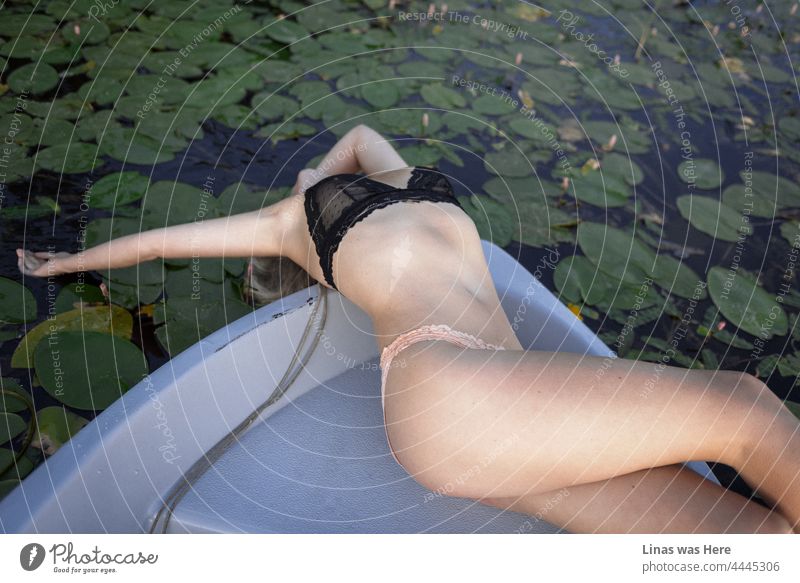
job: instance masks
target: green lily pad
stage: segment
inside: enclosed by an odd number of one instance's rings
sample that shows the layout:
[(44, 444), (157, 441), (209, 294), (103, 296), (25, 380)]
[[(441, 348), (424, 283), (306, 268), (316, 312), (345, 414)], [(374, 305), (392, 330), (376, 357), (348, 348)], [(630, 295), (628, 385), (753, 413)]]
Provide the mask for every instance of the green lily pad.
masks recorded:
[(749, 236), (752, 232), (752, 228), (748, 221), (742, 221), (746, 216), (741, 214), (714, 198), (697, 195), (684, 195), (679, 197), (676, 202), (682, 216), (698, 230), (718, 239), (726, 241), (735, 242), (742, 236)]
[(690, 268), (687, 264), (665, 253), (661, 253), (657, 256), (656, 264), (651, 273), (653, 278), (661, 287), (678, 296), (690, 299), (704, 299), (708, 296), (705, 287), (698, 284), (703, 281), (695, 271)]
[(513, 103), (506, 100), (498, 96), (488, 95), (484, 94), (475, 99), (472, 105), (472, 109), (478, 113), (484, 115), (489, 115), (496, 116), (508, 114), (517, 111), (518, 106), (514, 106)]
[(0, 377), (0, 388), (8, 392), (0, 392), (0, 411), (16, 413), (26, 410), (28, 408), (26, 403), (29, 399), (27, 392), (22, 387), (15, 379), (4, 377)]
[(284, 119), (293, 114), (299, 109), (298, 103), (293, 99), (267, 91), (254, 95), (251, 101), (254, 112), (264, 120), (273, 120)]
[(17, 484), (19, 480), (28, 475), (33, 468), (33, 464), (30, 458), (24, 455), (17, 460), (15, 468), (14, 460), (16, 453), (6, 448), (0, 448), (0, 470), (7, 467), (10, 467), (6, 472), (0, 475), (0, 498), (3, 494), (2, 489), (2, 484), (7, 484), (13, 480), (13, 484)]
[(8, 85), (15, 93), (23, 93), (42, 94), (52, 89), (58, 84), (59, 76), (56, 70), (50, 65), (43, 63), (31, 63), (22, 66), (14, 70), (8, 77)]
[(13, 413), (4, 412), (0, 412), (0, 445), (5, 444), (14, 439), (21, 434), (27, 429), (27, 424), (22, 417)]
[(448, 110), (455, 108), (461, 108), (466, 106), (466, 100), (462, 94), (441, 84), (428, 84), (421, 87), (420, 94), (424, 100), (432, 106)]
[(105, 298), (99, 288), (93, 285), (85, 284), (71, 283), (61, 289), (57, 297), (54, 306), (56, 313), (61, 313), (82, 307), (85, 308), (90, 304), (105, 303)]
[(37, 375), (42, 385), (50, 395), (65, 405), (78, 409), (99, 411), (105, 409), (146, 376), (148, 370), (144, 355), (135, 345), (117, 336), (93, 332), (60, 331), (54, 335), (54, 342), (40, 343), (35, 350), (34, 362)]
[(740, 269), (730, 279), (728, 270), (718, 265), (710, 269), (708, 275), (708, 289), (715, 304), (726, 318), (744, 331), (767, 340), (774, 335), (782, 336), (786, 334), (788, 329), (788, 322), (786, 314), (773, 295), (762, 289), (754, 278)]
[(634, 236), (633, 232), (598, 223), (584, 222), (578, 226), (578, 243), (585, 256), (603, 271), (617, 279), (636, 285), (641, 284), (655, 266), (656, 254)]
[(616, 153), (609, 153), (603, 156), (601, 163), (601, 168), (605, 174), (620, 177), (630, 185), (639, 185), (644, 179), (644, 174), (640, 166), (631, 158), (622, 154)]
[(527, 157), (515, 149), (507, 151), (490, 152), (486, 155), (484, 161), (484, 166), (488, 172), (505, 177), (529, 177), (535, 175), (535, 162)]
[(59, 173), (84, 173), (102, 165), (103, 161), (98, 158), (97, 146), (76, 142), (47, 147), (38, 153), (36, 159), (36, 165), (44, 169)]
[(54, 333), (58, 333), (62, 331), (87, 331), (107, 333), (130, 339), (132, 332), (133, 320), (130, 313), (126, 310), (114, 305), (87, 307), (72, 310), (58, 314), (52, 319), (42, 322), (29, 331), (14, 351), (11, 361), (11, 366), (17, 368), (31, 368), (33, 364), (33, 353), (42, 340)]
[(116, 160), (125, 162), (129, 164), (138, 164), (151, 165), (172, 160), (174, 155), (170, 148), (165, 144), (127, 127), (114, 127), (105, 132), (99, 147), (100, 152)]
[(513, 214), (507, 207), (488, 197), (471, 196), (460, 198), (459, 201), (464, 209), (476, 225), (480, 238), (492, 242), (501, 247), (507, 246), (511, 241), (515, 233), (516, 226)]
[(308, 32), (300, 25), (287, 19), (281, 19), (267, 25), (261, 32), (276, 41), (285, 44), (291, 44), (301, 40), (308, 36)]
[(252, 312), (252, 308), (243, 302), (227, 294), (224, 304), (216, 298), (203, 295), (199, 301), (183, 296), (172, 298), (157, 307), (154, 314), (154, 323), (163, 325), (156, 329), (156, 336), (163, 348), (173, 357), (215, 331)]
[(30, 446), (40, 449), (48, 456), (53, 454), (82, 428), (88, 424), (88, 420), (62, 407), (52, 406), (41, 409), (37, 413), (37, 430)]
[(112, 209), (116, 206), (132, 203), (142, 198), (147, 190), (149, 183), (148, 178), (137, 172), (128, 171), (110, 174), (95, 182), (89, 191), (90, 197), (90, 206), (103, 209)]
[(569, 189), (570, 194), (578, 200), (596, 206), (604, 208), (621, 207), (627, 205), (632, 192), (631, 188), (620, 176), (598, 171), (590, 171), (584, 175), (579, 175), (570, 180)]
[(61, 34), (67, 42), (86, 45), (93, 45), (98, 44), (107, 39), (110, 33), (108, 26), (102, 20), (91, 18), (86, 18), (80, 20), (69, 22), (62, 27)]
[(700, 189), (713, 189), (719, 187), (725, 178), (725, 174), (719, 166), (714, 160), (706, 159), (684, 160), (678, 167), (678, 173), (681, 180), (688, 184), (693, 184)]
[(573, 303), (578, 303), (589, 297), (594, 281), (599, 277), (605, 277), (585, 256), (574, 255), (563, 259), (557, 264), (553, 277), (556, 288), (564, 299)]
[(37, 307), (36, 300), (32, 293), (24, 286), (12, 280), (6, 278), (0, 277), (0, 322), (17, 323), (25, 322), (35, 319)]
[(373, 107), (382, 109), (394, 106), (400, 100), (400, 94), (394, 82), (385, 81), (383, 82), (376, 82), (370, 83), (361, 87), (361, 93), (363, 98)]

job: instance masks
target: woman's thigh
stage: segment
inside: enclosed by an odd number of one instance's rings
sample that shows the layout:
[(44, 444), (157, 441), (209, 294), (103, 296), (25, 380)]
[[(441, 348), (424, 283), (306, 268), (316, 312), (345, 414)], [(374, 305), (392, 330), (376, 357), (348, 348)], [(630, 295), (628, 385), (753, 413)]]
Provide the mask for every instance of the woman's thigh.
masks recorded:
[(688, 370), (623, 359), (610, 359), (560, 352), (465, 350), (443, 341), (428, 341), (409, 347), (398, 355), (408, 366), (391, 370), (387, 379), (385, 407), (388, 433), (393, 447), (403, 466), (424, 486), (471, 498), (514, 496), (552, 491), (564, 487), (593, 482), (644, 469), (692, 460), (728, 461), (728, 454), (738, 453), (734, 435), (744, 427), (758, 380), (737, 372)]
[[(557, 491), (509, 498), (487, 498), (479, 501), (485, 504), (526, 514), (576, 533), (791, 533), (789, 522), (779, 514), (765, 507), (702, 477), (682, 464), (674, 464), (631, 473), (601, 481), (564, 488)], [(524, 520), (519, 530), (526, 531)]]

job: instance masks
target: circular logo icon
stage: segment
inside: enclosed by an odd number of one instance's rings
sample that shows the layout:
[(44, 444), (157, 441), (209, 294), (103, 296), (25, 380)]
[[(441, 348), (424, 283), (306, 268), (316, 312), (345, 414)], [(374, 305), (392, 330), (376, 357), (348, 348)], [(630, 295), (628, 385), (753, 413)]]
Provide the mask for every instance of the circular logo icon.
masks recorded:
[(43, 562), (45, 558), (45, 549), (41, 544), (35, 543), (30, 543), (23, 547), (20, 553), (20, 563), (23, 569), (27, 571), (32, 571), (38, 568)]

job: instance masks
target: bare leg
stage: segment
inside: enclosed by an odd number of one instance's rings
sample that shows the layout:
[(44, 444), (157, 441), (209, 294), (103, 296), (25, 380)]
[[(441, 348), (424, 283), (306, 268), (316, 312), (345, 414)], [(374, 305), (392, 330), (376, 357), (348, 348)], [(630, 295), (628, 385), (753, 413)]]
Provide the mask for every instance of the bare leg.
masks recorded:
[(409, 366), (390, 371), (386, 393), (387, 428), (397, 455), (411, 475), (427, 487), (468, 498), (503, 497), (538, 494), (689, 460), (713, 460), (731, 465), (788, 519), (794, 529), (800, 529), (800, 437), (797, 420), (757, 378), (737, 372), (689, 370), (624, 359), (610, 360), (562, 352), (464, 350), (440, 340), (417, 343), (402, 353)]
[(485, 498), (479, 501), (485, 504), (531, 515), (572, 532), (591, 533), (791, 533), (790, 524), (781, 515), (707, 480), (681, 464), (644, 470), (598, 482), (564, 488), (558, 491), (523, 496), (518, 498)]

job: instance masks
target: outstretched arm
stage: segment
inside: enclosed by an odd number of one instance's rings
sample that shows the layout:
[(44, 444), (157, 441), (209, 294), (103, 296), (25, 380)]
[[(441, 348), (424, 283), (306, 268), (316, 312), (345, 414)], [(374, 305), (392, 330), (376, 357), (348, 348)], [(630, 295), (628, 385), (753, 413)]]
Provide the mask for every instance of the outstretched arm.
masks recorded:
[(227, 257), (279, 256), (286, 245), (287, 222), (283, 207), (290, 203), (290, 199), (285, 199), (256, 211), (215, 219), (155, 229), (118, 238), (75, 254), (41, 252), (35, 253), (17, 248), (18, 266), (23, 273), (30, 276), (45, 277), (74, 272), (126, 267), (158, 258)]

